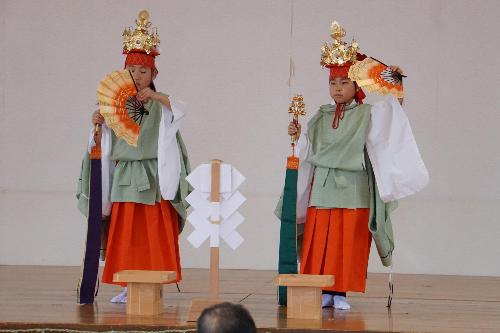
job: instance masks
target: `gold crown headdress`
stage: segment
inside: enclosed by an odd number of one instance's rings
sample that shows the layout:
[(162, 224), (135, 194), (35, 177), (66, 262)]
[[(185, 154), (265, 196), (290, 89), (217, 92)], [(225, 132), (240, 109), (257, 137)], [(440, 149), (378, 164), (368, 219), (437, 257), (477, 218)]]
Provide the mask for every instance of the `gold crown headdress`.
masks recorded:
[(354, 63), (356, 60), (358, 48), (358, 44), (353, 39), (352, 43), (348, 47), (347, 43), (342, 41), (342, 38), (346, 35), (345, 31), (341, 25), (335, 20), (331, 25), (331, 31), (330, 35), (333, 39), (333, 42), (330, 47), (326, 41), (321, 49), (321, 59), (320, 64), (324, 67), (328, 67), (334, 65), (341, 66), (348, 62)]
[(142, 51), (148, 54), (153, 53), (158, 53), (156, 48), (160, 43), (160, 39), (156, 28), (152, 29), (150, 33), (148, 30), (151, 25), (149, 18), (150, 16), (148, 11), (142, 10), (138, 15), (138, 19), (134, 20), (137, 26), (133, 32), (131, 27), (126, 28), (123, 33), (123, 45), (124, 43), (123, 53), (127, 54), (134, 50)]

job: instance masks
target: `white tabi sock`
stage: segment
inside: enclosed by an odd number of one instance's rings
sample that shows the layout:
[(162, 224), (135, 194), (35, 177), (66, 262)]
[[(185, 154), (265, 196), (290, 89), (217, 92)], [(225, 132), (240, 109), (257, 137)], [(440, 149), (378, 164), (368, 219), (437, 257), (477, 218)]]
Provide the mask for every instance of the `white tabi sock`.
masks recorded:
[(351, 307), (349, 303), (347, 301), (346, 297), (342, 296), (335, 295), (333, 298), (333, 305), (335, 309), (344, 310), (349, 310)]
[(127, 287), (125, 287), (121, 293), (113, 297), (111, 300), (112, 303), (126, 303), (127, 301)]

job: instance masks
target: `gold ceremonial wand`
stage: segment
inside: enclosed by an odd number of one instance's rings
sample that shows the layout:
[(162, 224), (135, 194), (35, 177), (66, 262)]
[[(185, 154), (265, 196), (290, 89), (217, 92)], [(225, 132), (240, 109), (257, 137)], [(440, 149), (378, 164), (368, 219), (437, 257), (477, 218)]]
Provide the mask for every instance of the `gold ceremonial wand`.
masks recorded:
[[(300, 94), (296, 94), (292, 99), (288, 112), (290, 114), (294, 117), (293, 118), (292, 122), (297, 126), (299, 123), (298, 118), (299, 120), (299, 116), (302, 116), (306, 114), (305, 109), (305, 105), (303, 100), (303, 96)], [(295, 145), (298, 139), (297, 135), (291, 135), (292, 158), (295, 158)]]

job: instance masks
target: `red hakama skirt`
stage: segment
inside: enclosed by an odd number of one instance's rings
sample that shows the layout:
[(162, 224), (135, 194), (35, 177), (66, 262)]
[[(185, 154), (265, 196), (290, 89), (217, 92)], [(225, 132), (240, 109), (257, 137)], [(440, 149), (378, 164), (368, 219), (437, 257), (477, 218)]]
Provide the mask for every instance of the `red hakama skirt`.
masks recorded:
[(178, 239), (178, 216), (176, 210), (169, 201), (162, 200), (154, 205), (148, 205), (130, 202), (113, 202), (108, 238), (105, 265), (102, 278), (103, 283), (115, 284), (126, 286), (126, 283), (113, 283), (113, 274), (123, 270), (161, 270), (178, 272), (176, 282), (181, 280), (181, 272)]
[(368, 228), (369, 208), (348, 209), (344, 208), (320, 209), (313, 207), (308, 207), (303, 239), (301, 265), (300, 274), (334, 275), (335, 283), (332, 287), (323, 288), (324, 290), (344, 292), (349, 291), (364, 292), (366, 287), (367, 268), (371, 242), (371, 234)]

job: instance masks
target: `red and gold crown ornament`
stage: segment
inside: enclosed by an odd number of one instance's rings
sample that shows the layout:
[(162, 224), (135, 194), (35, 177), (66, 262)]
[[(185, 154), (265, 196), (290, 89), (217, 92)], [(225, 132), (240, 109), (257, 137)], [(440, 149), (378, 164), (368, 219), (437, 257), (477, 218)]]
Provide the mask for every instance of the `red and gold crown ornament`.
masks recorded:
[(148, 67), (156, 71), (155, 58), (159, 53), (159, 49), (160, 39), (156, 28), (151, 28), (151, 23), (149, 20), (150, 15), (148, 11), (144, 10), (138, 14), (138, 17), (135, 21), (137, 28), (133, 29), (130, 27), (126, 28), (123, 33), (123, 54), (126, 54), (125, 67), (132, 65), (138, 65)]
[(151, 22), (149, 21), (150, 15), (147, 10), (143, 10), (138, 14), (138, 18), (135, 20), (136, 26), (133, 31), (131, 27), (125, 28), (123, 35), (123, 53), (126, 54), (133, 52), (142, 52), (148, 54), (156, 55), (159, 54), (157, 47), (160, 43), (160, 39), (156, 28), (151, 28)]
[(330, 28), (330, 35), (333, 41), (330, 45), (326, 41), (321, 49), (321, 59), (320, 64), (324, 67), (330, 68), (334, 66), (345, 66), (354, 63), (357, 59), (358, 43), (353, 40), (350, 45), (342, 40), (346, 33), (344, 29), (337, 21), (333, 21)]

